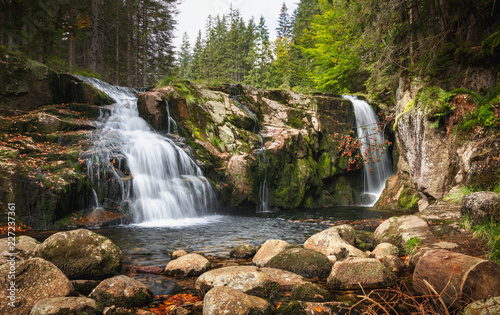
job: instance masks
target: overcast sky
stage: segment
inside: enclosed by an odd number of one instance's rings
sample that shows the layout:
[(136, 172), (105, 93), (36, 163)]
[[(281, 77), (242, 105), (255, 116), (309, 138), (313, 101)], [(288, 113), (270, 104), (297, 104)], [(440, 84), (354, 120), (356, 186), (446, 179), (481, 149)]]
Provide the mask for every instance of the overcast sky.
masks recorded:
[(183, 33), (187, 31), (191, 44), (192, 49), (200, 28), (204, 36), (204, 28), (209, 14), (215, 16), (229, 13), (230, 4), (232, 3), (233, 9), (238, 9), (246, 22), (253, 16), (257, 25), (261, 15), (264, 16), (270, 35), (271, 40), (275, 40), (277, 23), (283, 1), (288, 8), (288, 12), (291, 16), (297, 7), (298, 0), (184, 0), (178, 7), (179, 13), (177, 17), (178, 24), (175, 33), (174, 46), (175, 44), (177, 52), (182, 42)]

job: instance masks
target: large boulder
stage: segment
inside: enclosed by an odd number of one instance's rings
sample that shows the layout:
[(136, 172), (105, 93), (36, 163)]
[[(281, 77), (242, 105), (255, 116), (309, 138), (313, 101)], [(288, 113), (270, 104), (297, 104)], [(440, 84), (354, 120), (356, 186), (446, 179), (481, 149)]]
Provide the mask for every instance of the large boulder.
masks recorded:
[(276, 255), (266, 263), (266, 267), (286, 270), (300, 275), (306, 278), (312, 278), (316, 277), (325, 278), (330, 274), (333, 263), (323, 254), (315, 250), (304, 248), (290, 248), (282, 251)]
[[(341, 260), (350, 257), (367, 257), (367, 254), (356, 248), (348, 242), (354, 242), (354, 229), (348, 225), (342, 225), (327, 229), (308, 238), (304, 244), (304, 247), (318, 251), (327, 256), (335, 256), (336, 260)], [(346, 239), (342, 238), (346, 236)]]
[(254, 245), (248, 244), (242, 244), (231, 250), (230, 254), (229, 254), (231, 258), (243, 258), (245, 259), (253, 257), (256, 253), (256, 248)]
[(203, 305), (203, 314), (209, 315), (228, 314), (272, 314), (272, 306), (265, 300), (261, 298), (249, 295), (235, 289), (228, 287), (214, 287), (205, 295)]
[(380, 243), (390, 243), (398, 247), (402, 246), (412, 238), (416, 237), (424, 244), (429, 244), (434, 242), (435, 238), (426, 221), (415, 215), (406, 215), (408, 216), (392, 217), (384, 221), (378, 226), (373, 235), (373, 238)]
[(53, 315), (74, 314), (98, 315), (101, 312), (98, 312), (95, 300), (89, 298), (83, 297), (58, 297), (56, 298), (50, 298), (41, 300), (36, 303), (29, 314), (32, 315)]
[(154, 296), (151, 290), (142, 283), (123, 275), (120, 275), (103, 281), (93, 290), (89, 296), (99, 302), (107, 306), (115, 305), (119, 307), (125, 307), (129, 308), (134, 307), (141, 307), (149, 304), (152, 300)]
[(259, 267), (263, 267), (268, 261), (280, 252), (287, 248), (289, 245), (287, 241), (281, 240), (267, 240), (256, 253), (252, 260), (253, 263)]
[(462, 217), (469, 216), (470, 220), (473, 224), (480, 224), (484, 221), (490, 221), (500, 222), (500, 194), (492, 192), (476, 192), (463, 197), (461, 207), (460, 213)]
[(292, 289), (293, 285), (303, 281), (302, 277), (296, 274), (286, 271), (270, 268), (259, 268), (255, 266), (230, 266), (209, 271), (203, 274), (197, 279), (195, 284), (196, 288), (201, 294), (205, 294), (214, 287), (221, 286), (227, 286), (245, 293), (264, 297), (274, 292), (269, 292), (278, 288), (285, 291)]
[(172, 276), (180, 275), (183, 276), (198, 276), (207, 271), (210, 266), (210, 262), (204, 257), (198, 254), (186, 254), (174, 260), (170, 261), (167, 265), (165, 269), (165, 274)]
[(379, 261), (377, 259), (367, 258), (357, 258), (353, 257), (340, 262), (336, 262), (333, 267), (330, 275), (327, 279), (327, 286), (332, 289), (337, 290), (345, 290), (370, 289), (387, 287), (393, 285), (396, 280), (396, 276)]
[(122, 262), (122, 253), (120, 249), (107, 238), (91, 231), (83, 229), (56, 233), (45, 240), (38, 248), (35, 255), (52, 262), (57, 266), (66, 274), (69, 279), (91, 279), (104, 278), (113, 275), (121, 270)]
[(16, 314), (23, 315), (27, 314), (38, 301), (48, 298), (70, 296), (76, 294), (75, 290), (67, 277), (52, 263), (40, 258), (33, 258), (12, 264), (9, 262), (0, 266), (0, 314)]
[[(15, 256), (19, 259), (26, 259), (33, 258), (36, 250), (40, 242), (33, 238), (28, 236), (23, 235), (16, 238), (15, 243)], [(11, 254), (9, 243), (9, 238), (0, 239), (0, 264), (7, 262)]]

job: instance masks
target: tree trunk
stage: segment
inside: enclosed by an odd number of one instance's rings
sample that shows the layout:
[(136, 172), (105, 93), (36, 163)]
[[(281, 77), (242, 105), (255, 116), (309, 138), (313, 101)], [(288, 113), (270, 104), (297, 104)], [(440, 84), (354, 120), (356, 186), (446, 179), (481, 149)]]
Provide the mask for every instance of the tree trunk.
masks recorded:
[(92, 31), (90, 52), (89, 61), (89, 67), (94, 71), (102, 75), (104, 69), (103, 64), (103, 36), (101, 24), (101, 18), (102, 12), (103, 0), (92, 0), (91, 10), (92, 14)]
[(133, 64), (133, 51), (132, 47), (133, 39), (132, 32), (133, 34), (133, 24), (132, 5), (132, 0), (127, 0), (126, 4), (127, 10), (127, 20), (130, 26), (132, 24), (132, 28), (129, 29), (127, 33), (127, 54), (126, 58), (127, 70), (127, 81), (126, 83), (128, 87), (132, 86), (133, 82), (133, 74), (132, 70)]
[(148, 35), (148, 24), (147, 7), (145, 1), (143, 4), (143, 37), (142, 68), (142, 83), (143, 87), (147, 87), (147, 63)]
[(426, 282), (433, 287), (447, 306), (458, 307), (472, 300), (477, 301), (491, 297), (500, 296), (500, 265), (487, 260), (461, 254), (444, 250), (433, 250), (426, 253), (420, 260), (416, 266), (413, 276), (413, 285), (415, 290), (424, 294), (433, 294)]
[(115, 85), (120, 85), (119, 63), (120, 54), (120, 50), (119, 43), (120, 45), (119, 34), (120, 27), (119, 29), (120, 22), (120, 18), (119, 18), (121, 3), (120, 5), (121, 0), (117, 0), (115, 4), (116, 8), (116, 21), (115, 25), (116, 29), (115, 38)]

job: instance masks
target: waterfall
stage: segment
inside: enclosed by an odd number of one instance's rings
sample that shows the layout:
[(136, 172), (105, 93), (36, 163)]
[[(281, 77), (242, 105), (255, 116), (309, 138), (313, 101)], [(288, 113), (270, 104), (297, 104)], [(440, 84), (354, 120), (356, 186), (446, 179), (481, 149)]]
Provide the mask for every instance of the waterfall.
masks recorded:
[[(203, 175), (201, 170), (189, 155), (168, 138), (154, 132), (145, 120), (138, 116), (136, 93), (131, 89), (109, 85), (96, 79), (80, 77), (84, 81), (90, 83), (106, 93), (115, 100), (109, 117), (104, 118), (93, 139), (94, 147), (83, 155), (89, 175), (100, 190), (119, 195), (120, 205), (111, 208), (128, 208), (133, 215), (134, 223), (150, 226), (168, 226), (175, 225), (175, 220), (183, 221), (207, 214), (216, 207), (216, 199), (214, 191), (210, 183)], [(169, 116), (169, 132), (178, 130), (175, 121)], [(110, 185), (103, 189), (102, 185)], [(167, 104), (166, 110), (170, 111)]]
[(345, 99), (349, 99), (352, 103), (355, 111), (357, 134), (362, 144), (360, 149), (363, 156), (368, 161), (365, 165), (364, 170), (364, 190), (362, 198), (363, 205), (372, 206), (377, 201), (385, 187), (385, 182), (392, 174), (392, 162), (386, 150), (382, 150), (385, 144), (384, 136), (382, 131), (379, 127), (379, 121), (374, 111), (366, 101), (360, 100), (353, 96), (344, 96)]

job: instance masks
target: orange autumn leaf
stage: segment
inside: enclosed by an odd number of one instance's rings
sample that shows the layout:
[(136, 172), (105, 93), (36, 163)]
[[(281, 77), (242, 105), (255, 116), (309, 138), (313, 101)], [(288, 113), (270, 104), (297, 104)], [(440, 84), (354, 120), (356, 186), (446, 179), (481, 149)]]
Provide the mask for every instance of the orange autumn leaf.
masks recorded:
[(313, 309), (318, 312), (322, 312), (324, 310), (320, 307), (317, 307)]

